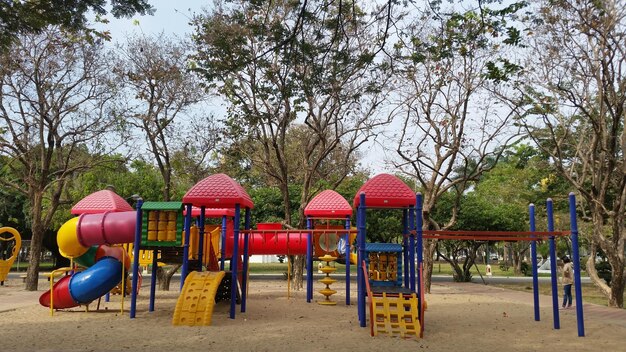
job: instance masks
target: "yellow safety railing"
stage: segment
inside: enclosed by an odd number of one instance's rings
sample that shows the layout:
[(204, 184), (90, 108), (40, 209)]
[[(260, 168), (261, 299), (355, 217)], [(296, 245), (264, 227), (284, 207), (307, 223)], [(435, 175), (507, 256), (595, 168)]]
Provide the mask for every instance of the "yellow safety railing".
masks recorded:
[(73, 268), (73, 262), (71, 262), (70, 267), (64, 267), (53, 270), (52, 272), (48, 274), (49, 278), (50, 286), (50, 316), (53, 316), (54, 312), (54, 284), (56, 276), (65, 276), (68, 272), (75, 271), (80, 271), (83, 269)]

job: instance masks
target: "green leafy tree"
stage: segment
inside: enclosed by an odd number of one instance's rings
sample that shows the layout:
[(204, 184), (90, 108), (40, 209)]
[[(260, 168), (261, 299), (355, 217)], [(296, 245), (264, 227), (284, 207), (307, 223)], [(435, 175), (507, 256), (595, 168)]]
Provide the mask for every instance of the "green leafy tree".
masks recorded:
[[(230, 138), (244, 140), (245, 148), (233, 154), (245, 153), (251, 165), (258, 168), (269, 184), (279, 188), (283, 198), (285, 221), (291, 225), (296, 225), (292, 210), (289, 184), (295, 183), (301, 184), (297, 227), (304, 227), (303, 209), (313, 195), (318, 180), (324, 179), (333, 183), (333, 189), (353, 170), (355, 151), (375, 134), (375, 127), (387, 122), (377, 118), (375, 114), (384, 97), (381, 88), (390, 77), (375, 69), (372, 45), (379, 37), (371, 30), (378, 20), (369, 17), (363, 9), (355, 3), (345, 7), (344, 3), (316, 1), (310, 2), (233, 1), (229, 4), (218, 2), (211, 12), (195, 17), (197, 54), (197, 71), (229, 101), (229, 108), (226, 123)], [(301, 288), (304, 258), (300, 257), (294, 261), (294, 287)], [(335, 176), (324, 175), (325, 170), (333, 170)]]
[(59, 26), (66, 30), (89, 33), (93, 35), (106, 36), (106, 33), (100, 33), (90, 28), (88, 14), (92, 13), (102, 20), (101, 16), (105, 16), (109, 12), (115, 17), (129, 17), (135, 14), (152, 14), (154, 10), (146, 0), (110, 0), (111, 7), (108, 12), (106, 7), (108, 0), (58, 0), (36, 1), (16, 1), (6, 0), (0, 2), (0, 51), (5, 51), (18, 39), (20, 34), (38, 34), (42, 32), (49, 26)]

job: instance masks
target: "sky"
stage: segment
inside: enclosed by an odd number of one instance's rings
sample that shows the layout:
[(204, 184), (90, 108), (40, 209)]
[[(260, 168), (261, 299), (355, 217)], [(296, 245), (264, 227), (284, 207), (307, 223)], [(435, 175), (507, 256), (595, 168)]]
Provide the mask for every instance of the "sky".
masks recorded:
[[(189, 24), (190, 20), (194, 13), (202, 12), (206, 7), (211, 5), (213, 1), (201, 0), (179, 0), (175, 1), (167, 0), (151, 0), (150, 3), (156, 10), (153, 16), (135, 16), (131, 18), (125, 18), (117, 19), (110, 16), (107, 19), (111, 22), (103, 27), (111, 33), (112, 43), (124, 43), (126, 35), (139, 34), (149, 35), (152, 34), (171, 34), (179, 36), (184, 36), (189, 35), (193, 32), (193, 28)], [(383, 147), (384, 140), (379, 138), (375, 141), (369, 142), (362, 146), (361, 151), (362, 157), (361, 162), (363, 166), (371, 171), (373, 175), (385, 172), (393, 172), (394, 170), (386, 167), (384, 160), (387, 158)]]

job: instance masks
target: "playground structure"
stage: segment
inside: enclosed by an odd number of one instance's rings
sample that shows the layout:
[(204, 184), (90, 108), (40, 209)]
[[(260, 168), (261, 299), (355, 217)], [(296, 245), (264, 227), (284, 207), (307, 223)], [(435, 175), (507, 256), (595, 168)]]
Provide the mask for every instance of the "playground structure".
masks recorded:
[[(131, 317), (135, 316), (137, 295), (141, 278), (138, 268), (152, 263), (153, 272), (150, 288), (150, 311), (155, 310), (156, 268), (162, 263), (182, 263), (181, 300), (174, 315), (173, 324), (210, 324), (209, 318), (196, 319), (196, 316), (210, 317), (215, 298), (231, 300), (231, 315), (234, 319), (234, 304), (240, 301), (245, 312), (247, 269), (248, 259), (251, 254), (302, 255), (307, 253), (309, 241), (315, 248), (314, 254), (318, 257), (337, 250), (323, 250), (318, 242), (321, 236), (342, 236), (335, 230), (295, 231), (282, 229), (281, 224), (259, 224), (256, 230), (234, 228), (240, 217), (237, 206), (240, 202), (248, 212), (253, 205), (249, 197), (241, 187), (226, 175), (219, 174), (210, 176), (193, 187), (181, 202), (138, 202), (137, 210), (133, 210), (122, 198), (110, 191), (99, 191), (83, 199), (72, 208), (72, 213), (79, 216), (66, 222), (59, 230), (57, 238), (61, 254), (72, 260), (72, 266), (54, 272), (51, 276), (51, 289), (40, 297), (40, 304), (54, 310), (86, 305), (108, 293), (131, 293)], [(205, 267), (211, 272), (224, 271), (227, 257), (231, 262), (230, 275), (193, 275), (192, 284), (185, 284), (189, 272), (201, 272)], [(128, 289), (126, 279), (131, 257), (133, 261), (132, 289)], [(189, 295), (200, 282), (210, 295)], [(221, 224), (205, 224), (207, 218), (221, 218)], [(235, 197), (233, 201), (223, 194), (225, 190)], [(54, 282), (56, 275), (65, 275), (60, 281)], [(87, 269), (77, 269), (74, 264), (79, 264)], [(192, 307), (194, 318), (186, 307)], [(239, 254), (239, 248), (243, 248), (245, 253)], [(203, 313), (196, 314), (199, 306)]]
[[(108, 293), (120, 284), (124, 286), (126, 282), (126, 276), (130, 267), (130, 259), (126, 251), (121, 245), (130, 241), (134, 236), (133, 220), (135, 213), (127, 202), (112, 191), (103, 190), (92, 194), (76, 204), (71, 211), (73, 215), (80, 215), (66, 222), (59, 230), (57, 236), (57, 241), (61, 255), (72, 260), (70, 267), (57, 269), (50, 274), (51, 289), (40, 296), (39, 303), (49, 308), (52, 316), (55, 309), (62, 309), (75, 307), (81, 305), (86, 305)], [(74, 262), (86, 268), (85, 270), (75, 270)], [(58, 282), (54, 283), (55, 276), (66, 274)], [(120, 288), (124, 291), (125, 287)]]
[[(312, 252), (315, 247), (315, 255), (319, 257), (325, 252), (331, 250), (330, 241), (331, 236), (335, 238), (336, 249), (327, 254), (333, 257), (338, 257), (343, 254), (345, 261), (345, 271), (346, 291), (345, 304), (350, 306), (350, 278), (351, 264), (357, 264), (356, 255), (352, 255), (352, 244), (356, 237), (356, 233), (351, 231), (351, 217), (353, 212), (352, 208), (346, 200), (338, 193), (332, 190), (325, 190), (314, 197), (305, 207), (304, 214), (307, 218), (307, 230), (322, 230), (320, 236), (316, 242), (315, 246), (312, 242), (313, 237), (309, 236), (307, 246), (307, 302), (311, 302), (313, 294), (313, 257)], [(346, 232), (326, 232), (328, 230), (334, 229), (338, 231), (342, 229), (350, 230)], [(331, 226), (330, 222), (343, 222), (343, 226), (337, 225)], [(324, 242), (326, 246), (322, 248)]]
[[(366, 296), (369, 300), (371, 334), (375, 335), (381, 332), (403, 336), (416, 335), (415, 331), (419, 330), (419, 336), (423, 337), (425, 321), (424, 316), (426, 305), (424, 298), (423, 263), (423, 239), (453, 240), (502, 241), (531, 241), (533, 275), (533, 297), (535, 320), (540, 321), (536, 241), (549, 239), (550, 247), (553, 319), (555, 330), (560, 328), (558, 302), (555, 237), (571, 235), (574, 270), (574, 283), (576, 295), (576, 313), (579, 337), (584, 336), (584, 320), (583, 315), (575, 196), (572, 192), (569, 196), (571, 231), (555, 231), (552, 200), (548, 199), (547, 204), (548, 232), (537, 232), (535, 226), (535, 207), (531, 204), (529, 208), (530, 216), (530, 232), (468, 231), (439, 231), (423, 229), (422, 206), (422, 196), (418, 192), (413, 199), (411, 190), (394, 176), (382, 174), (367, 181), (356, 194), (353, 205), (357, 210), (356, 218), (358, 231), (357, 241), (358, 253), (358, 261), (363, 267), (357, 272), (358, 294), (358, 315), (361, 327), (366, 327)], [(403, 270), (392, 270), (389, 265), (395, 262), (400, 266), (400, 261), (389, 260), (391, 253), (395, 252), (399, 254), (397, 245), (391, 248), (376, 248), (382, 244), (365, 244), (366, 232), (366, 212), (367, 208), (394, 208), (403, 210), (403, 241), (402, 246)], [(404, 286), (400, 287), (399, 275), (403, 272)], [(376, 264), (368, 269), (367, 260)], [(384, 263), (386, 270), (381, 270)]]
[(21, 246), (21, 237), (19, 233), (16, 229), (9, 227), (1, 227), (0, 230), (0, 247), (0, 285), (4, 285), (4, 282), (12, 266), (20, 252)]
[[(356, 209), (358, 259), (362, 269), (357, 271), (358, 301), (358, 316), (361, 328), (366, 326), (366, 298), (368, 298), (370, 318), (370, 334), (374, 336), (381, 333), (404, 336), (423, 336), (425, 304), (421, 266), (416, 272), (416, 225), (415, 221), (417, 197), (409, 187), (393, 175), (382, 174), (369, 179), (357, 192), (353, 204)], [(402, 244), (382, 243), (366, 243), (366, 209), (402, 209)], [(421, 264), (421, 250), (418, 250), (418, 265)], [(417, 247), (421, 246), (418, 240)]]
[[(230, 318), (235, 319), (237, 302), (244, 313), (246, 306), (249, 256), (255, 254), (286, 255), (307, 255), (307, 302), (311, 302), (313, 291), (313, 258), (343, 254), (346, 260), (346, 305), (350, 304), (350, 265), (357, 262), (357, 309), (360, 326), (365, 327), (367, 323), (366, 302), (369, 306), (371, 335), (385, 333), (403, 336), (423, 336), (426, 303), (424, 299), (422, 244), (423, 239), (531, 241), (535, 299), (535, 320), (539, 318), (535, 241), (550, 239), (551, 257), (555, 258), (553, 238), (571, 234), (553, 230), (551, 201), (548, 202), (548, 232), (536, 232), (534, 226), (534, 206), (531, 206), (531, 229), (527, 232), (437, 231), (422, 230), (421, 197), (395, 176), (385, 174), (377, 175), (365, 183), (354, 198), (356, 213), (356, 230), (351, 228), (352, 207), (335, 191), (325, 191), (317, 195), (306, 207), (307, 229), (284, 230), (280, 224), (258, 224), (257, 229), (251, 229), (250, 216), (254, 204), (244, 189), (227, 175), (217, 174), (201, 180), (186, 193), (181, 202), (138, 202), (135, 210), (113, 197), (106, 206), (82, 207), (80, 216), (69, 221), (59, 230), (59, 245), (64, 255), (81, 264), (88, 251), (95, 252), (93, 263), (83, 272), (68, 272), (40, 302), (44, 305), (49, 301), (56, 308), (87, 303), (105, 294), (124, 280), (128, 268), (133, 267), (130, 317), (135, 318), (140, 277), (138, 270), (150, 258), (152, 262), (149, 311), (154, 311), (155, 302), (156, 270), (160, 262), (182, 262), (181, 291), (172, 320), (174, 325), (210, 325), (215, 301), (230, 299)], [(373, 208), (401, 209), (402, 213), (402, 243), (366, 243), (366, 211)], [(573, 256), (579, 326), (579, 336), (584, 336), (575, 211), (575, 199), (570, 195), (573, 241), (576, 245)], [(555, 326), (558, 330), (558, 303), (556, 299), (556, 260), (552, 260)], [(133, 265), (126, 265), (128, 255), (119, 244), (131, 244)], [(206, 224), (210, 218), (221, 219), (221, 224)], [(79, 292), (86, 291), (83, 298), (75, 292), (75, 284)], [(230, 269), (226, 271), (225, 261), (230, 260)]]
[(535, 321), (540, 321), (537, 251), (536, 244), (537, 240), (549, 240), (550, 262), (553, 320), (553, 329), (560, 329), (559, 306), (557, 283), (557, 272), (556, 263), (558, 259), (556, 255), (556, 244), (555, 239), (558, 237), (571, 236), (572, 250), (572, 260), (574, 268), (574, 284), (576, 299), (576, 309), (577, 331), (579, 337), (585, 337), (583, 309), (580, 262), (578, 239), (578, 230), (576, 212), (576, 201), (574, 193), (569, 193), (570, 231), (555, 231), (554, 224), (553, 201), (548, 198), (546, 202), (547, 224), (547, 231), (543, 232), (536, 231), (535, 218), (535, 207), (533, 203), (529, 205), (530, 228), (528, 232), (500, 231), (445, 231), (423, 230), (422, 225), (421, 207), (422, 201), (421, 193), (417, 195), (418, 201), (417, 215), (418, 224), (416, 233), (418, 237), (418, 247), (421, 254), (421, 238), (432, 239), (467, 240), (490, 241), (527, 241), (531, 243), (531, 253), (533, 284), (533, 295), (534, 317)]

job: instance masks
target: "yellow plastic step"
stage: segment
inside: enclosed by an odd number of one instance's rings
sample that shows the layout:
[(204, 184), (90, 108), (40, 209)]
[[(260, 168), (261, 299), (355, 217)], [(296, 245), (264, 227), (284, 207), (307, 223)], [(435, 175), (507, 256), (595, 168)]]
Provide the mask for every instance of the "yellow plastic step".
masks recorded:
[(200, 326), (205, 325), (211, 325), (212, 314), (215, 304), (215, 296), (218, 288), (225, 274), (223, 271), (215, 272), (199, 272), (193, 271), (186, 278), (181, 294), (178, 299), (172, 321), (173, 325)]

